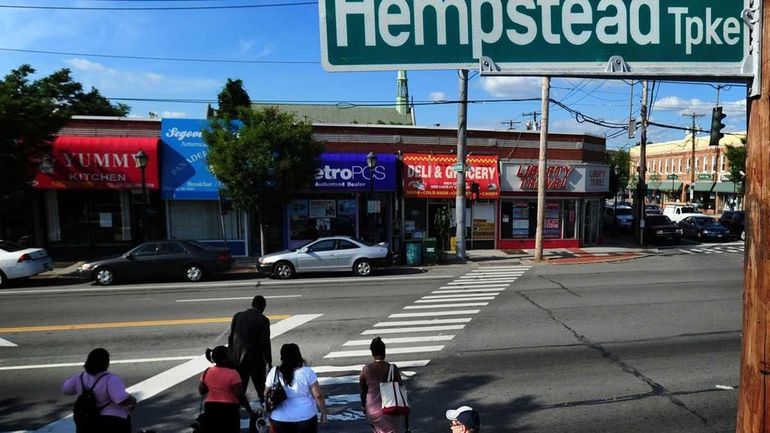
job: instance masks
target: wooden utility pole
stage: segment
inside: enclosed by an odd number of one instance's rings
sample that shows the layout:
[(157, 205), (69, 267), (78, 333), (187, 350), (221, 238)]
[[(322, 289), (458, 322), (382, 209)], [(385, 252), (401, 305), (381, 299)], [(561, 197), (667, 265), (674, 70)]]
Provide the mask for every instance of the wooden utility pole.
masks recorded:
[(770, 382), (767, 377), (770, 373), (770, 342), (768, 338), (770, 320), (770, 222), (767, 217), (770, 213), (770, 128), (770, 50), (770, 5), (765, 4), (761, 17), (762, 27), (761, 41), (764, 48), (761, 52), (761, 69), (760, 96), (748, 99), (748, 130), (745, 184), (746, 240), (744, 268), (743, 324), (740, 378), (737, 424), (736, 433), (770, 433)]
[(646, 194), (646, 149), (648, 114), (648, 80), (642, 80), (642, 98), (640, 110), (641, 123), (640, 128), (640, 158), (638, 174), (639, 178), (637, 185), (637, 194), (634, 203), (636, 213), (635, 218), (637, 222), (636, 227), (637, 233), (636, 238), (640, 245), (644, 245), (645, 206)]
[(459, 170), (457, 174), (456, 197), (456, 254), (457, 258), (464, 261), (466, 258), (466, 238), (465, 234), (466, 224), (466, 211), (465, 207), (466, 203), (466, 150), (467, 128), (467, 94), (468, 70), (459, 70), (459, 93), (458, 114), (457, 143), (457, 163)]
[(543, 236), (545, 208), (546, 175), (547, 165), (547, 151), (548, 127), (550, 96), (550, 77), (544, 77), (542, 80), (542, 99), (541, 103), (542, 109), (538, 170), (538, 192), (535, 252), (534, 260), (538, 261), (543, 261)]
[[(689, 201), (690, 203), (694, 202), (694, 190), (696, 179), (696, 172), (695, 168), (696, 164), (696, 118), (704, 116), (700, 115), (693, 112), (694, 113), (688, 114), (683, 114), (683, 116), (691, 117), (692, 121), (691, 131), (692, 149), (691, 178), (690, 191), (689, 189), (690, 197)], [(706, 170), (704, 165), (702, 172), (705, 172)], [(673, 194), (673, 187), (672, 189), (672, 196)]]

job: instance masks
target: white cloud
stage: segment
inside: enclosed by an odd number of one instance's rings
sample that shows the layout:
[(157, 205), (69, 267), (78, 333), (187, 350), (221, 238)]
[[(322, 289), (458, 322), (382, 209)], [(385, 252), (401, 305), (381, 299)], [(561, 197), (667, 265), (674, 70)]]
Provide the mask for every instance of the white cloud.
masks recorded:
[(503, 98), (533, 98), (541, 96), (541, 82), (540, 78), (532, 77), (482, 77), (479, 83), (480, 87), (489, 94), (494, 97)]
[(183, 112), (170, 111), (166, 110), (161, 112), (161, 117), (164, 118), (182, 118), (187, 117), (187, 114)]
[[(659, 99), (653, 103), (654, 110), (663, 110), (676, 112), (679, 114), (689, 114), (693, 112), (697, 114), (710, 114), (715, 103), (711, 101), (705, 101), (697, 98), (687, 99), (676, 96), (667, 96)], [(720, 102), (724, 112), (728, 114), (739, 116), (745, 116), (746, 112), (746, 99), (734, 101), (724, 101)]]
[(198, 90), (211, 90), (216, 89), (222, 85), (218, 81), (207, 79), (169, 77), (155, 72), (132, 71), (115, 69), (86, 59), (78, 58), (73, 58), (64, 62), (78, 73), (77, 80), (83, 82), (86, 88), (94, 85), (104, 94), (118, 92), (124, 92), (132, 94), (136, 91), (142, 92), (142, 96), (146, 96), (148, 90), (170, 94), (176, 92), (182, 92), (187, 93)]
[(434, 91), (436, 92), (431, 92), (429, 95), (429, 100), (433, 102), (442, 101), (446, 101), (447, 97), (445, 93), (438, 91)]

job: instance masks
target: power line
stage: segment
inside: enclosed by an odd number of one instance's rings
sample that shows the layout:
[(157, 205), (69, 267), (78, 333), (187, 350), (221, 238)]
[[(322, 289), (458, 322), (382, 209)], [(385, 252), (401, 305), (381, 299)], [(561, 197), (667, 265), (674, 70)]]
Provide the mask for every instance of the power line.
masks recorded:
[(135, 60), (169, 61), (184, 62), (224, 63), (251, 64), (320, 64), (320, 61), (302, 61), (280, 60), (250, 60), (228, 59), (190, 58), (159, 57), (149, 56), (137, 56), (104, 54), (72, 52), (35, 50), (0, 47), (0, 51), (14, 52), (51, 55), (74, 56), (102, 58), (130, 59)]
[(279, 7), (298, 6), (317, 5), (316, 1), (310, 2), (269, 3), (261, 4), (229, 5), (186, 6), (169, 6), (147, 7), (143, 6), (139, 7), (106, 6), (104, 7), (95, 6), (91, 7), (87, 6), (52, 6), (30, 5), (14, 5), (0, 4), (0, 8), (5, 9), (45, 10), (78, 11), (171, 11), (208, 10), (254, 9), (258, 8)]

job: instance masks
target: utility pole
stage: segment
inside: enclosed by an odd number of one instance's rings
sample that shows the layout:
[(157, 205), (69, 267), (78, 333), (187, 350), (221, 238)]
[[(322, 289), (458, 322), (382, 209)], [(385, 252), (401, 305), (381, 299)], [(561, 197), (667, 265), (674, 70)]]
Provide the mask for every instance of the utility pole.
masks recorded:
[(696, 126), (695, 119), (699, 117), (703, 117), (703, 115), (700, 115), (693, 112), (689, 114), (683, 114), (683, 116), (691, 117), (692, 119), (691, 133), (692, 147), (691, 179), (690, 190), (690, 198), (689, 202), (692, 203), (694, 200), (694, 190), (696, 178), (695, 175), (696, 153), (695, 155), (696, 143)]
[(533, 117), (533, 121), (532, 125), (534, 130), (537, 130), (537, 124), (538, 126), (537, 119), (537, 115), (538, 117), (541, 113), (542, 112), (532, 111), (534, 112), (522, 113), (522, 116), (531, 116)]
[(758, 84), (761, 94), (748, 100), (748, 129), (745, 185), (746, 189), (744, 205), (747, 221), (744, 266), (743, 321), (737, 424), (736, 433), (761, 433), (770, 431), (770, 382), (768, 378), (770, 367), (770, 336), (768, 329), (770, 322), (770, 224), (767, 217), (770, 213), (770, 191), (765, 184), (770, 177), (770, 166), (767, 159), (770, 149), (770, 82), (770, 34), (770, 7), (760, 5), (761, 34), (754, 34), (765, 48), (753, 54), (760, 55), (761, 80)]
[(465, 203), (466, 187), (465, 183), (466, 157), (466, 140), (467, 118), (467, 96), (468, 70), (459, 70), (459, 94), (458, 115), (457, 142), (457, 163), (460, 168), (457, 173), (456, 196), (456, 254), (457, 258), (464, 261), (466, 257), (465, 227), (466, 215)]
[(539, 159), (538, 168), (538, 190), (537, 213), (537, 220), (535, 246), (535, 261), (543, 261), (543, 232), (545, 209), (545, 195), (547, 159), (548, 118), (549, 110), (550, 86), (550, 77), (542, 77), (542, 99), (541, 104), (542, 114), (540, 134)]
[(636, 224), (637, 230), (637, 238), (640, 245), (644, 244), (645, 209), (646, 187), (646, 147), (647, 133), (648, 111), (648, 80), (642, 80), (642, 99), (640, 109), (641, 124), (640, 127), (640, 152), (639, 181), (637, 184), (637, 196), (634, 204), (636, 212), (635, 218), (639, 222)]
[(521, 123), (521, 121), (515, 121), (511, 119), (500, 123), (503, 125), (508, 125), (508, 130), (514, 130), (517, 128), (514, 126)]

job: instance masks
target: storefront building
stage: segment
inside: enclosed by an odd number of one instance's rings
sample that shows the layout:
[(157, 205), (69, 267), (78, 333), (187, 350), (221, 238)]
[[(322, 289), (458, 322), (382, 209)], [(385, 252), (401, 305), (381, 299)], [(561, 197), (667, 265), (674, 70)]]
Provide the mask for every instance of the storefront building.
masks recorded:
[[(41, 217), (35, 224), (43, 228), (45, 235), (45, 245), (57, 259), (82, 258), (122, 252), (144, 239), (159, 235), (152, 229), (161, 218), (153, 204), (159, 185), (158, 173), (159, 161), (157, 137), (119, 137), (60, 135), (53, 141), (50, 154), (41, 158), (33, 186), (40, 192), (36, 195)], [(138, 155), (141, 150), (146, 156), (146, 166), (142, 169)]]
[(313, 184), (308, 190), (297, 193), (287, 207), (286, 214), (286, 247), (293, 248), (321, 236), (343, 235), (355, 237), (375, 242), (391, 242), (393, 235), (392, 227), (397, 180), (396, 163), (396, 155), (373, 153), (371, 161), (373, 168), (369, 168), (368, 153), (322, 153)]
[[(545, 248), (573, 248), (598, 244), (599, 240), (603, 198), (608, 190), (609, 180), (609, 168), (603, 164), (591, 164), (582, 162), (553, 160), (548, 162), (546, 173), (546, 190), (545, 219), (543, 229), (543, 244)], [(537, 224), (537, 193), (539, 168), (537, 159), (528, 161), (503, 161), (501, 166), (502, 176), (502, 197), (500, 203), (500, 224), (498, 249), (534, 249), (534, 241)]]
[(202, 131), (208, 126), (208, 121), (199, 119), (164, 119), (161, 124), (162, 155), (161, 198), (164, 202), (166, 217), (166, 230), (169, 239), (191, 239), (215, 246), (227, 246), (234, 256), (247, 256), (251, 245), (248, 241), (248, 219), (244, 212), (232, 210), (223, 215), (220, 205), (220, 194), (221, 184), (212, 173), (207, 162), (208, 146), (203, 140)]

